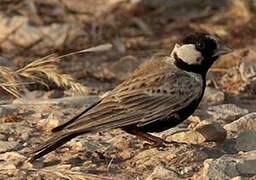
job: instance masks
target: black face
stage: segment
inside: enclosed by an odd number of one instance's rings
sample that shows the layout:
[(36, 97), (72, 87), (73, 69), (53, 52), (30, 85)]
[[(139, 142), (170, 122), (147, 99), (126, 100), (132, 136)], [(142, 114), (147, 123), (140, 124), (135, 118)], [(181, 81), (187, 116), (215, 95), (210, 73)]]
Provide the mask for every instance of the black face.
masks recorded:
[(205, 61), (213, 61), (217, 59), (218, 57), (219, 56), (214, 56), (215, 51), (216, 53), (217, 47), (217, 43), (215, 39), (211, 38), (211, 35), (206, 33), (194, 33), (187, 36), (182, 40), (182, 44), (194, 44), (197, 50), (201, 52), (203, 56)]
[(217, 52), (218, 52), (218, 49), (217, 40), (215, 40), (215, 37), (207, 33), (193, 33), (193, 34), (186, 36), (181, 42), (181, 44), (194, 44), (197, 50), (201, 52), (203, 59), (200, 64), (188, 64), (178, 57), (177, 54), (174, 54), (175, 62), (176, 66), (187, 71), (189, 71), (201, 74), (205, 76), (207, 72), (214, 62), (219, 56)]

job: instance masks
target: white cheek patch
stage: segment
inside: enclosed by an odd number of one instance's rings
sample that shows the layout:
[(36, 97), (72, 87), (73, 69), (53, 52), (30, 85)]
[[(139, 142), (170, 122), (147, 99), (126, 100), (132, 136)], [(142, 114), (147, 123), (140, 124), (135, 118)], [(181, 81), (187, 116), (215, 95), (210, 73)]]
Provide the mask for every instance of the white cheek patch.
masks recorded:
[(191, 44), (187, 44), (183, 45), (179, 47), (176, 47), (175, 45), (175, 49), (174, 49), (178, 57), (179, 58), (181, 59), (188, 64), (201, 64), (203, 58), (201, 53), (197, 50), (196, 51), (195, 45)]

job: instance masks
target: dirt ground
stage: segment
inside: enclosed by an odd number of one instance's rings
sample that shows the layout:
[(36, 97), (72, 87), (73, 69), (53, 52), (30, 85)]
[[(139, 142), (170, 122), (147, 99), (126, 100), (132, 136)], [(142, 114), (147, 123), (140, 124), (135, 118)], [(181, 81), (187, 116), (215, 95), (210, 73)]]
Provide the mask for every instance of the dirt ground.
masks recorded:
[[(256, 5), (254, 0), (183, 0), (177, 1), (165, 0), (59, 0), (2, 0), (0, 4), (0, 156), (0, 179), (160, 179), (207, 179), (256, 178), (256, 145), (254, 139), (256, 135), (256, 77), (256, 19), (255, 15)], [(43, 158), (32, 164), (24, 161), (29, 157), (31, 150), (50, 137), (52, 128), (80, 112), (87, 106), (121, 82), (142, 63), (155, 55), (169, 55), (176, 41), (185, 35), (197, 31), (205, 31), (216, 34), (234, 49), (233, 53), (225, 56), (218, 61), (208, 74), (206, 97), (194, 115), (175, 129), (160, 133), (156, 135), (173, 139), (181, 143), (177, 146), (161, 148), (151, 147), (146, 143), (118, 129), (84, 135), (75, 139)], [(113, 48), (67, 56), (58, 60), (57, 56), (110, 43)], [(196, 131), (207, 124), (215, 135), (217, 139), (208, 139)], [(47, 63), (38, 59), (55, 53)], [(179, 129), (187, 130), (179, 133)]]

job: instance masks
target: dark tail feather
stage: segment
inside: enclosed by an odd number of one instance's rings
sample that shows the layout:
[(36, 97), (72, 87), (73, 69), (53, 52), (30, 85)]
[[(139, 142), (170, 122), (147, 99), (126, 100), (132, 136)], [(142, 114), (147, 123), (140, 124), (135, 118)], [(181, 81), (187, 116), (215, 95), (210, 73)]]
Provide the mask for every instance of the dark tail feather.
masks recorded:
[(91, 105), (79, 114), (66, 122), (52, 129), (52, 132), (57, 132), (62, 130), (67, 126), (74, 122), (74, 121), (80, 117), (88, 111), (97, 105), (102, 101), (100, 100), (96, 102)]
[(59, 147), (66, 143), (68, 141), (76, 137), (77, 136), (83, 134), (81, 133), (76, 133), (66, 134), (64, 131), (63, 133), (59, 133), (55, 135), (44, 143), (44, 144), (39, 147), (33, 151), (33, 156), (27, 160), (31, 162), (45, 155)]

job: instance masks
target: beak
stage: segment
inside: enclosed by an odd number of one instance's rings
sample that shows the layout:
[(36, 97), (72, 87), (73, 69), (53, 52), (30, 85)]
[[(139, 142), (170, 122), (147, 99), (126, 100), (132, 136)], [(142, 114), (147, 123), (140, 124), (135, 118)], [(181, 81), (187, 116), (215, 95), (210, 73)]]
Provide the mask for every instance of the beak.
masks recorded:
[(224, 44), (219, 44), (219, 46), (213, 56), (216, 57), (214, 56), (218, 56), (230, 53), (233, 51), (232, 48), (231, 48)]

